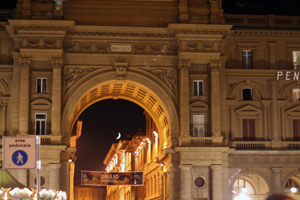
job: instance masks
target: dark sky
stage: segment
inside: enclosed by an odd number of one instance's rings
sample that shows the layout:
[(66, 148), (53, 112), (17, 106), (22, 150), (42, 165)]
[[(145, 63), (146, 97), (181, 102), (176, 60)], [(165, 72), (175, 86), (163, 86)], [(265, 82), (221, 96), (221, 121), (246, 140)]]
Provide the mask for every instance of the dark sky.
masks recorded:
[(80, 170), (84, 170), (105, 171), (105, 166), (103, 161), (112, 144), (118, 142), (116, 139), (119, 131), (123, 136), (126, 134), (134, 135), (141, 129), (145, 132), (145, 117), (143, 113), (144, 111), (141, 107), (129, 101), (118, 99), (120, 100), (105, 100), (97, 102), (89, 107), (80, 115), (79, 120), (83, 121), (82, 135), (77, 141), (77, 148), (78, 150), (76, 154), (77, 158), (76, 167), (76, 179), (80, 178)]
[[(224, 0), (222, 1), (224, 12), (230, 14), (272, 14), (283, 15), (300, 16), (299, 5), (300, 7), (300, 0)], [(9, 8), (14, 8), (16, 4), (17, 0), (0, 0), (0, 9)]]

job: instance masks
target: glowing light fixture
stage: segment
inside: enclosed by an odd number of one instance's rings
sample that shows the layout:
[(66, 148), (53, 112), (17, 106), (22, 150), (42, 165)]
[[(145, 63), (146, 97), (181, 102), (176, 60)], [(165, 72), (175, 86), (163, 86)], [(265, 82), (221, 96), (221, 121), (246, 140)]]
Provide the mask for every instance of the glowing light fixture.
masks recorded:
[(296, 193), (297, 192), (297, 188), (295, 187), (291, 187), (290, 190), (292, 193)]

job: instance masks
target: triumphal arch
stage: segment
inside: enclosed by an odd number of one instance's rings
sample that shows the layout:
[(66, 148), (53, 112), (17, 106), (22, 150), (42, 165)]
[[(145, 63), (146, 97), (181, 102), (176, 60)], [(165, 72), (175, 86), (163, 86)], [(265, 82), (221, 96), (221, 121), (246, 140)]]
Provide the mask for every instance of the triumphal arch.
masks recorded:
[[(298, 196), (289, 192), (290, 187), (299, 187), (300, 181), (300, 141), (300, 109), (299, 105), (300, 81), (287, 77), (299, 69), (300, 43), (297, 19), (272, 16), (257, 16), (251, 20), (248, 16), (223, 14), (221, 0), (163, 0), (151, 1), (135, 0), (131, 1), (121, 0), (114, 1), (100, 0), (44, 0), (18, 0), (14, 18), (0, 24), (0, 136), (20, 136), (31, 137), (40, 134), (42, 141), (41, 151), (43, 187), (66, 191), (73, 200), (73, 180), (77, 137), (73, 130), (81, 113), (88, 107), (96, 102), (107, 99), (123, 99), (131, 101), (144, 109), (155, 123), (159, 139), (157, 154), (149, 162), (145, 180), (147, 186), (138, 199), (152, 199), (189, 200), (193, 199), (230, 200), (242, 193), (253, 199), (262, 199), (270, 193), (283, 192)], [(9, 170), (20, 183), (35, 188), (35, 170)], [(137, 199), (135, 194), (131, 194), (130, 199)], [(293, 22), (284, 24), (285, 19)], [(244, 192), (241, 188), (247, 188), (248, 192)], [(116, 199), (126, 199), (121, 195)]]

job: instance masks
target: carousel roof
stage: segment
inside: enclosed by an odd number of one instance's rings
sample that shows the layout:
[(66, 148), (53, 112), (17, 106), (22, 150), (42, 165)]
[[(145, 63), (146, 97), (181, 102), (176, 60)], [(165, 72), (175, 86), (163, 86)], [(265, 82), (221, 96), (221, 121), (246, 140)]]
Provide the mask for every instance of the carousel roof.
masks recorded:
[(27, 186), (25, 186), (16, 180), (7, 170), (1, 169), (0, 170), (0, 187), (5, 188), (13, 188), (17, 187), (21, 188), (25, 188)]

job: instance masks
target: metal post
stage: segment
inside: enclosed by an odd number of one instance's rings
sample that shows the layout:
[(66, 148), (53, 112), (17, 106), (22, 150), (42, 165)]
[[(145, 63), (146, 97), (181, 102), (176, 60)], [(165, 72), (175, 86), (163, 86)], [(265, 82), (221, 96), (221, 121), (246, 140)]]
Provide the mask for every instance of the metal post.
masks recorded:
[(38, 136), (36, 136), (36, 171), (37, 169), (36, 178), (36, 188), (37, 196), (37, 200), (40, 200), (40, 194), (39, 196), (40, 188), (40, 172), (41, 164), (39, 152), (40, 150), (40, 137)]

